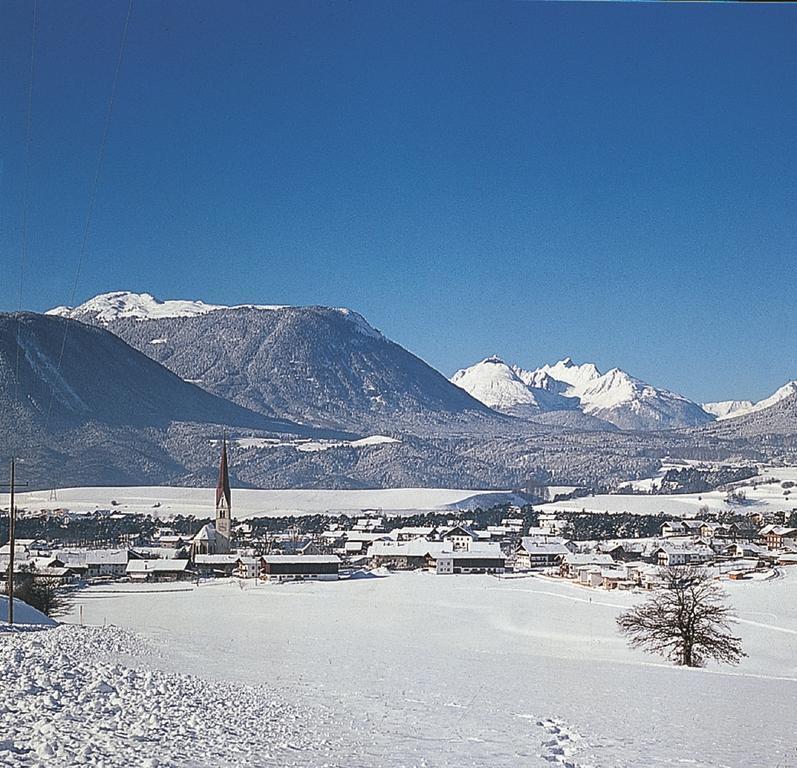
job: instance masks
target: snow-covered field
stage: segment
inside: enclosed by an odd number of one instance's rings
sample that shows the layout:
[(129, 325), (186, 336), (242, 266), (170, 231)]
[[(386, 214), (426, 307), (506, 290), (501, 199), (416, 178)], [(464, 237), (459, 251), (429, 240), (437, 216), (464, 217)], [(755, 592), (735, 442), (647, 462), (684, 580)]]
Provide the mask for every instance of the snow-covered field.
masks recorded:
[[(299, 515), (321, 513), (358, 513), (365, 509), (378, 510), (386, 514), (396, 514), (437, 509), (478, 495), (481, 491), (456, 489), (397, 488), (369, 490), (272, 490), (233, 489), (234, 516), (241, 519), (258, 516)], [(49, 490), (17, 494), (18, 506), (33, 510), (50, 510), (63, 508), (76, 512), (91, 512), (98, 509), (112, 509), (117, 512), (150, 514), (166, 519), (178, 515), (212, 516), (216, 489), (164, 487), (92, 487), (57, 489), (57, 500), (51, 500)], [(492, 495), (510, 492), (496, 491), (484, 491)]]
[[(662, 513), (678, 517), (699, 517), (701, 508), (705, 507), (712, 512), (732, 510), (741, 514), (756, 511), (764, 513), (783, 510), (789, 511), (797, 507), (797, 489), (786, 497), (781, 483), (785, 481), (797, 482), (797, 467), (762, 469), (762, 476), (756, 479), (757, 485), (753, 487), (753, 480), (744, 481), (752, 484), (739, 487), (747, 497), (743, 503), (728, 503), (725, 492), (715, 491), (698, 494), (653, 495), (641, 494), (603, 494), (535, 506), (540, 511), (596, 512), (648, 514)], [(663, 473), (659, 477), (636, 482), (635, 486), (641, 490), (649, 488), (651, 483), (660, 479)], [(778, 482), (770, 484), (761, 484), (761, 479), (775, 478)]]
[[(73, 729), (69, 744), (91, 737), (96, 756), (104, 750), (157, 758), (161, 765), (331, 765), (352, 768), (429, 766), (493, 768), (556, 765), (602, 768), (665, 766), (797, 766), (793, 719), (797, 698), (797, 570), (783, 579), (726, 585), (742, 623), (737, 627), (749, 656), (740, 666), (695, 670), (675, 668), (627, 647), (614, 628), (615, 615), (638, 596), (595, 591), (540, 577), (507, 579), (415, 573), (337, 582), (243, 588), (230, 580), (200, 586), (98, 587), (80, 593), (86, 623), (111, 623), (138, 632), (160, 655), (141, 652), (141, 642), (116, 630), (64, 628), (37, 633), (43, 648), (19, 649), (29, 635), (1, 639), (5, 670), (31, 667), (25, 686), (3, 701), (4, 710), (63, 713), (60, 727)], [(34, 677), (48, 675), (64, 687), (74, 686), (67, 674), (74, 663), (82, 690), (106, 693), (75, 694), (85, 705), (48, 710)], [(55, 749), (57, 737), (19, 728), (13, 740), (16, 748), (46, 744)], [(230, 712), (234, 722), (227, 738), (220, 716)], [(45, 654), (56, 652), (52, 671), (41, 670)], [(287, 743), (293, 744), (270, 761), (265, 755)], [(244, 741), (241, 755), (220, 752)], [(47, 756), (46, 766), (69, 764)]]

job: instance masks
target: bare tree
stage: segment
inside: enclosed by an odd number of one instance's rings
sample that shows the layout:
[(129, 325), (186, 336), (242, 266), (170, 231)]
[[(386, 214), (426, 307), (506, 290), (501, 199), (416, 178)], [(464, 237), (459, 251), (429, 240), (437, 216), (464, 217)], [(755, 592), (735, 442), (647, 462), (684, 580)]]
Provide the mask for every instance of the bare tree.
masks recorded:
[(618, 617), (617, 622), (621, 633), (627, 637), (631, 646), (664, 656), (679, 665), (694, 667), (703, 666), (710, 658), (725, 663), (737, 664), (746, 654), (742, 651), (740, 638), (733, 636), (729, 630), (735, 617), (724, 601), (724, 594), (720, 586), (701, 568), (687, 566), (664, 569), (664, 586), (643, 603), (630, 609)]

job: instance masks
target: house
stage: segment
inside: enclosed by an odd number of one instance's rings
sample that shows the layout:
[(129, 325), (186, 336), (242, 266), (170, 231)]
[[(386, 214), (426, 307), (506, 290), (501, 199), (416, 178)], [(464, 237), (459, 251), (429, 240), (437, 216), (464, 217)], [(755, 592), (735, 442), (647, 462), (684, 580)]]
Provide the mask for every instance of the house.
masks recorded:
[(610, 567), (614, 565), (614, 561), (611, 555), (598, 553), (569, 553), (563, 557), (560, 567), (560, 575), (566, 577), (575, 578), (579, 568), (588, 567)]
[(131, 582), (171, 582), (193, 579), (193, 573), (188, 569), (189, 561), (184, 559), (167, 559), (147, 560), (142, 559), (138, 560), (129, 560), (126, 571)]
[(394, 529), (390, 533), (391, 537), (398, 541), (407, 541), (420, 538), (430, 541), (436, 537), (437, 531), (436, 527), (432, 526), (408, 526)]
[(767, 559), (771, 556), (769, 550), (763, 546), (751, 543), (734, 542), (722, 548), (720, 551), (723, 556), (733, 558), (746, 558)]
[(338, 580), (340, 559), (333, 555), (270, 555), (260, 557), (260, 577), (266, 580), (279, 582), (290, 581), (323, 580)]
[(714, 557), (714, 553), (708, 546), (697, 544), (693, 546), (688, 546), (664, 543), (655, 552), (655, 558), (658, 565), (662, 567), (671, 567), (706, 563)]
[(198, 576), (205, 578), (216, 577), (229, 577), (234, 575), (239, 557), (237, 554), (196, 554), (193, 561), (195, 570)]
[(368, 550), (368, 555), (373, 565), (377, 567), (382, 566), (399, 570), (409, 570), (428, 567), (447, 546), (441, 542), (432, 542), (425, 539), (418, 538), (410, 540), (396, 542), (392, 541), (377, 541), (372, 543)]
[(436, 574), (493, 574), (504, 573), (505, 569), (506, 558), (497, 546), (493, 549), (463, 550), (441, 553), (436, 557)]
[(190, 545), (190, 541), (188, 537), (177, 534), (176, 533), (162, 533), (156, 534), (155, 539), (158, 547), (174, 549), (179, 550)]
[(345, 539), (342, 545), (335, 548), (335, 553), (349, 557), (356, 556), (365, 554), (372, 543), (376, 541), (391, 541), (389, 534), (369, 531), (350, 531), (345, 533)]
[(235, 563), (234, 575), (239, 578), (248, 579), (257, 578), (260, 570), (260, 558), (244, 556), (239, 556)]
[(536, 568), (556, 567), (560, 565), (565, 556), (571, 553), (565, 544), (557, 541), (548, 542), (541, 538), (529, 537), (523, 537), (515, 551), (516, 567), (525, 570)]
[(132, 554), (144, 559), (189, 559), (189, 550), (184, 547), (180, 548), (147, 546), (140, 546), (136, 545), (130, 549)]
[[(364, 532), (384, 532), (384, 526), (385, 522), (383, 517), (379, 516), (373, 517), (366, 517), (358, 518), (353, 526), (353, 530)], [(367, 512), (369, 510), (363, 510)]]
[(662, 538), (669, 538), (679, 536), (689, 536), (700, 537), (706, 539), (712, 539), (715, 535), (715, 526), (700, 520), (671, 520), (662, 524), (660, 530)]
[(594, 588), (602, 586), (602, 570), (600, 566), (594, 565), (584, 565), (576, 567), (573, 577), (579, 583)]
[(759, 539), (763, 541), (769, 549), (781, 549), (789, 545), (797, 545), (797, 528), (793, 528), (776, 525), (767, 525), (758, 532)]
[(552, 535), (560, 535), (571, 529), (570, 522), (565, 519), (560, 519), (556, 517), (556, 512), (541, 512), (538, 517), (538, 526)]
[(479, 541), (479, 535), (469, 528), (463, 525), (456, 525), (440, 533), (440, 540), (449, 543), (454, 551), (468, 551), (473, 543)]
[(73, 550), (57, 551), (53, 553), (62, 563), (77, 575), (86, 579), (105, 578), (124, 578), (128, 562), (134, 559), (139, 559), (135, 553), (127, 549), (118, 550)]
[(30, 573), (34, 582), (38, 581), (49, 582), (54, 582), (60, 585), (70, 584), (76, 580), (75, 574), (70, 568), (63, 566), (53, 565), (39, 568), (31, 569)]
[(621, 566), (612, 568), (602, 568), (600, 572), (602, 588), (609, 590), (618, 589), (632, 589), (636, 584), (631, 575), (626, 568)]

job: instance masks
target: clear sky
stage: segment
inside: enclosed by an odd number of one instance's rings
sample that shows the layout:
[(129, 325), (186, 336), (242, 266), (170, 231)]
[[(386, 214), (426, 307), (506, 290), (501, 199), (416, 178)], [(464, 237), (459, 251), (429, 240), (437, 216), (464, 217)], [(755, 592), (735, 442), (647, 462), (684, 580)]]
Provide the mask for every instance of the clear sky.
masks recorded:
[[(797, 269), (797, 6), (516, 2), (163, 2), (135, 0), (104, 166), (77, 299), (121, 289), (221, 303), (319, 304), (354, 307), (385, 333), (447, 374), (493, 353), (529, 367), (569, 356), (626, 371), (699, 400), (763, 397), (797, 374)], [(28, 256), (21, 304), (36, 311), (69, 301), (127, 1), (40, 0), (33, 94)], [(3, 0), (0, 15), (0, 310), (16, 309), (20, 256), (31, 2)]]

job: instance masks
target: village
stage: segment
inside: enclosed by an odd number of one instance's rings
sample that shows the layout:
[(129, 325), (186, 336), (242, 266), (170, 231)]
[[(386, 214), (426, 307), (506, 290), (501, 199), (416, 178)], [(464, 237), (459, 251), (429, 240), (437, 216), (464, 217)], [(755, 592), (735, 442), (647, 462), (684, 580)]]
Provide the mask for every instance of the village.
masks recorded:
[[(566, 580), (580, 586), (610, 590), (652, 590), (661, 584), (662, 568), (692, 565), (704, 567), (718, 579), (757, 580), (776, 577), (782, 567), (797, 565), (797, 528), (786, 526), (786, 513), (752, 514), (745, 520), (719, 523), (710, 519), (665, 519), (652, 536), (583, 540), (573, 538), (571, 521), (548, 512), (508, 505), (496, 510), (504, 515), (493, 524), (482, 524), (466, 511), (430, 525), (409, 525), (407, 520), (369, 511), (346, 523), (329, 519), (321, 532), (302, 533), (292, 526), (277, 529), (266, 539), (257, 535), (253, 521), (234, 521), (226, 445), (222, 446), (215, 500), (215, 520), (202, 525), (193, 535), (180, 534), (165, 521), (146, 536), (138, 533), (124, 547), (60, 546), (55, 542), (26, 538), (15, 539), (13, 561), (15, 588), (26, 582), (44, 582), (66, 588), (112, 581), (126, 581), (133, 584), (234, 578), (248, 584), (338, 580), (422, 569), (437, 575), (489, 574), (501, 578), (543, 577)], [(0, 572), (7, 574), (11, 564), (11, 544), (0, 547)]]

